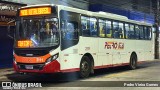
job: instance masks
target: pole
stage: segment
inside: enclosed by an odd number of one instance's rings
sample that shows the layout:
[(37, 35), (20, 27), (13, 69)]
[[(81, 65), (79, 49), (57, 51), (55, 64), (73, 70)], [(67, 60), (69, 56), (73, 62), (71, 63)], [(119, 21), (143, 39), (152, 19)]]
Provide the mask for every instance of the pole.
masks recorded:
[(159, 59), (159, 11), (160, 9), (159, 4), (159, 0), (157, 0), (156, 14), (155, 19), (156, 19), (155, 23), (157, 23), (155, 25), (156, 31), (155, 34), (156, 32), (155, 45), (155, 59)]

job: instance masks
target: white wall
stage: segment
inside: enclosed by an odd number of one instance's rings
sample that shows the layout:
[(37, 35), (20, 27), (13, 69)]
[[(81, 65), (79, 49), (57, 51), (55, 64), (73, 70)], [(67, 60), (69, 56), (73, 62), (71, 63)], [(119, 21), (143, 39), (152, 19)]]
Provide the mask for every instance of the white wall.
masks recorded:
[(30, 5), (37, 4), (51, 4), (49, 3), (55, 4), (59, 4), (73, 7), (84, 9), (88, 9), (88, 3), (86, 3), (82, 0), (76, 0), (78, 1), (74, 0), (3, 0), (5, 1), (9, 1), (13, 2), (22, 3)]

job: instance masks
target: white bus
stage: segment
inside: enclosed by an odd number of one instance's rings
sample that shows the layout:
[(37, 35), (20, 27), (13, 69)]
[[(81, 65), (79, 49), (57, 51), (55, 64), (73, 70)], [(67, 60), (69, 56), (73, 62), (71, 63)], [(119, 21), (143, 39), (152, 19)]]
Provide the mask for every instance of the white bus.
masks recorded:
[(103, 12), (93, 12), (79, 9), (66, 6), (49, 4), (39, 5), (26, 6), (19, 9), (17, 14), (15, 35), (14, 54), (14, 67), (15, 71), (25, 73), (47, 73), (70, 72), (74, 72), (79, 71), (80, 77), (88, 77), (90, 73), (94, 73), (95, 69), (105, 68), (119, 66), (123, 66), (128, 65), (131, 69), (135, 69), (137, 66), (137, 64), (148, 60), (153, 60), (154, 56), (153, 47), (154, 46), (152, 37), (151, 24), (130, 20), (127, 17), (119, 15)]

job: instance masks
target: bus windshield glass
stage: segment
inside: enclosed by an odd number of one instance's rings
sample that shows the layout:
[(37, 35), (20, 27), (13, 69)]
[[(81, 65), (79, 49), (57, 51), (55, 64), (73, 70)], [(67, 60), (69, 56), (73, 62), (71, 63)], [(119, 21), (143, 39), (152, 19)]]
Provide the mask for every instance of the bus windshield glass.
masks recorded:
[(16, 47), (21, 48), (26, 48), (31, 47), (29, 48), (40, 47), (48, 47), (55, 46), (59, 45), (59, 42), (60, 38), (59, 40), (58, 23), (58, 19), (56, 18), (50, 17), (46, 17), (42, 16), (44, 17), (21, 17), (17, 20), (16, 27), (16, 33), (15, 37), (16, 41)]

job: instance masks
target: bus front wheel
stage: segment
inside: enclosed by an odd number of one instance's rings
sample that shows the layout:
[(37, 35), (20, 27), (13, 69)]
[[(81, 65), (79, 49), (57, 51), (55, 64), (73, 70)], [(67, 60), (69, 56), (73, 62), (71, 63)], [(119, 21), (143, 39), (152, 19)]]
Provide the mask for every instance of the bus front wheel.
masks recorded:
[(91, 62), (89, 58), (90, 57), (84, 56), (81, 61), (80, 66), (80, 76), (81, 78), (85, 78), (88, 77), (91, 71)]
[(133, 70), (137, 68), (137, 58), (136, 54), (132, 54), (130, 58), (130, 63), (129, 68)]

